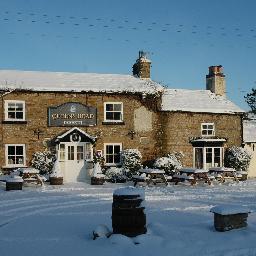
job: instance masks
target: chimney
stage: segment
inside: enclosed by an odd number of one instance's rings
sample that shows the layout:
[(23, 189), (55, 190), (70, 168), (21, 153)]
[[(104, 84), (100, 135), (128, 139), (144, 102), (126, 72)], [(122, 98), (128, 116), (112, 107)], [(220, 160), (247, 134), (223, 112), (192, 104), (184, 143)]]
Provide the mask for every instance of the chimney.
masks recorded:
[(206, 89), (209, 90), (217, 95), (223, 96), (226, 97), (226, 89), (225, 76), (223, 72), (223, 68), (220, 64), (219, 66), (210, 66), (209, 69), (209, 73), (210, 74), (206, 75)]
[(139, 51), (139, 57), (136, 61), (136, 62), (133, 66), (133, 75), (143, 79), (149, 79), (150, 77), (150, 72), (151, 62), (147, 57), (145, 52), (141, 51)]

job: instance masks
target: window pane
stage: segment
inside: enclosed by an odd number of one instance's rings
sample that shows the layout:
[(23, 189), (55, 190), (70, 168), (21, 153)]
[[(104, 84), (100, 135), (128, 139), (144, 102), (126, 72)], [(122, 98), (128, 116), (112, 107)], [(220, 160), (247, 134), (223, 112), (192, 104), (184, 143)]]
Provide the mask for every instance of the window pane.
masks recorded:
[(15, 119), (15, 112), (8, 112), (8, 118), (12, 118)]
[(84, 147), (82, 146), (77, 146), (77, 160), (83, 160), (84, 158), (84, 150), (83, 152)]
[(114, 107), (114, 111), (121, 111), (121, 104), (115, 104)]
[(203, 148), (195, 148), (195, 167), (201, 169), (203, 168)]
[(119, 154), (120, 152), (120, 145), (115, 145), (114, 148), (114, 152), (115, 154)]
[(113, 120), (114, 118), (113, 112), (106, 112), (106, 119), (109, 120)]
[(15, 111), (15, 104), (13, 103), (8, 103), (8, 111)]
[(202, 130), (202, 135), (207, 135), (207, 130)]
[(15, 155), (15, 146), (8, 146), (8, 155)]
[(74, 146), (68, 146), (68, 160), (74, 160)]
[(85, 146), (85, 159), (90, 160), (92, 159), (92, 148), (90, 143), (86, 143)]
[(23, 112), (16, 112), (16, 118), (19, 119), (23, 119)]
[(16, 164), (24, 164), (24, 158), (19, 156), (20, 157), (16, 157)]
[(121, 120), (121, 113), (119, 112), (114, 112), (114, 120)]
[(16, 146), (16, 155), (23, 155), (23, 146)]
[(212, 148), (206, 148), (206, 163), (212, 163)]
[(15, 156), (8, 156), (8, 164), (12, 165), (13, 164), (15, 163)]
[(106, 148), (106, 154), (113, 154), (113, 146), (111, 145), (107, 145)]
[(213, 129), (213, 125), (208, 125), (208, 129)]
[(114, 155), (114, 163), (120, 163), (120, 154), (116, 154), (118, 155)]
[(113, 163), (113, 155), (106, 155), (106, 163)]
[(106, 104), (106, 111), (113, 111), (113, 104)]
[(21, 103), (17, 103), (16, 106), (16, 111), (23, 111), (23, 104)]

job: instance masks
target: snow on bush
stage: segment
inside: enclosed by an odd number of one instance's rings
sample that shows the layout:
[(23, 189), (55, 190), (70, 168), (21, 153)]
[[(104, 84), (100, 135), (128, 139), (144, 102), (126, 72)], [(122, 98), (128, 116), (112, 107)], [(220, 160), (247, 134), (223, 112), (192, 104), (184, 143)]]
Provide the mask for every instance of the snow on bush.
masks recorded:
[(238, 171), (247, 171), (247, 169), (250, 163), (251, 157), (251, 156), (245, 149), (241, 147), (234, 146), (232, 147), (227, 149), (225, 153), (225, 157), (224, 162), (226, 167), (230, 167), (233, 168)]
[(157, 158), (154, 164), (154, 167), (158, 169), (163, 169), (166, 173), (167, 174), (171, 174), (177, 170), (181, 169), (182, 168), (181, 159), (183, 156), (184, 155), (180, 152), (173, 152), (175, 153), (170, 153), (163, 157)]
[(40, 170), (40, 174), (47, 174), (51, 173), (54, 163), (56, 160), (56, 155), (49, 151), (45, 151), (43, 152), (36, 152), (32, 155), (32, 159), (31, 163), (32, 167), (36, 168), (36, 169)]
[(106, 178), (113, 182), (115, 182), (119, 180), (119, 181), (122, 180), (126, 180), (127, 178), (125, 174), (126, 174), (126, 170), (122, 168), (112, 167), (111, 167), (107, 169), (105, 173)]
[(125, 149), (127, 150), (123, 150), (121, 153), (122, 166), (123, 168), (128, 170), (128, 175), (131, 176), (139, 170), (142, 166), (141, 162), (142, 156), (139, 150), (135, 149)]

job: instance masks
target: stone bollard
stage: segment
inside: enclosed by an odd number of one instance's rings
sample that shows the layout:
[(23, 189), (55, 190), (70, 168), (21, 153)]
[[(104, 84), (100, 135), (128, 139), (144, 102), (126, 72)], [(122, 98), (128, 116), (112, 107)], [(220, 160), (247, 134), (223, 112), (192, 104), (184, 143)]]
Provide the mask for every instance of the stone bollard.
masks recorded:
[(6, 180), (6, 191), (15, 190), (22, 190), (23, 180), (20, 176), (13, 176), (15, 177), (11, 177)]
[(213, 207), (210, 211), (214, 213), (214, 226), (217, 231), (223, 232), (228, 231), (234, 229), (242, 228), (247, 226), (247, 219), (248, 215), (251, 211), (247, 208), (239, 206), (223, 205), (221, 206), (217, 206)]
[(122, 234), (130, 237), (134, 237), (138, 235), (146, 233), (147, 229), (146, 228), (146, 216), (144, 212), (145, 207), (143, 206), (142, 202), (144, 202), (145, 195), (144, 194), (144, 190), (140, 188), (128, 187), (124, 187), (126, 188), (121, 188), (114, 191), (113, 197), (112, 212), (112, 226), (114, 234)]

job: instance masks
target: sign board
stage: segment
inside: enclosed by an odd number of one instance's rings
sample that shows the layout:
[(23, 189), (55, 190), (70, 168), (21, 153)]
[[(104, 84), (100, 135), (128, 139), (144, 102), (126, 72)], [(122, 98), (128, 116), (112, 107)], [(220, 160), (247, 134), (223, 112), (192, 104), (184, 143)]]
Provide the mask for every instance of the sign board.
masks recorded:
[(59, 106), (53, 107), (49, 107), (48, 110), (48, 126), (94, 126), (96, 125), (97, 115), (97, 109), (94, 107), (84, 105), (80, 103), (68, 102), (70, 103), (65, 103)]

